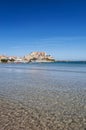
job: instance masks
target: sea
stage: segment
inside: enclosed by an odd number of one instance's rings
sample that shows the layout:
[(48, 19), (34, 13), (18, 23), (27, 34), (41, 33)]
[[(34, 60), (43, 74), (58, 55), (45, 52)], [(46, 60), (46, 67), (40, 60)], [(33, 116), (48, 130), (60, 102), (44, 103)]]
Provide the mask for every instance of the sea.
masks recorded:
[[(55, 117), (56, 119), (64, 121), (65, 118), (70, 116), (71, 114), (71, 118), (75, 118), (79, 124), (84, 128), (85, 126), (84, 122), (86, 118), (86, 63), (82, 62), (58, 62), (56, 63), (38, 63), (18, 64), (0, 64), (0, 98), (4, 98), (9, 100), (9, 99), (18, 103), (20, 103), (24, 106), (40, 113), (41, 118), (41, 120), (43, 116), (43, 119), (47, 120), (47, 116), (53, 118), (51, 117)], [(81, 120), (82, 119), (80, 124), (80, 122), (79, 117)]]

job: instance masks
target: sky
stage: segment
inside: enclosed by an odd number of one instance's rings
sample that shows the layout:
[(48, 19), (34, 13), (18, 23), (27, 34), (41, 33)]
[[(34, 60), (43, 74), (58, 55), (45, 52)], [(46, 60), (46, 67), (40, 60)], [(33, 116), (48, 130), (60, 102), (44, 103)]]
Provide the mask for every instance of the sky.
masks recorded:
[(86, 1), (84, 0), (0, 0), (0, 54), (9, 55), (7, 56), (12, 55), (23, 56), (29, 54), (30, 52), (37, 51), (44, 51), (56, 58), (56, 59), (61, 60), (86, 60)]

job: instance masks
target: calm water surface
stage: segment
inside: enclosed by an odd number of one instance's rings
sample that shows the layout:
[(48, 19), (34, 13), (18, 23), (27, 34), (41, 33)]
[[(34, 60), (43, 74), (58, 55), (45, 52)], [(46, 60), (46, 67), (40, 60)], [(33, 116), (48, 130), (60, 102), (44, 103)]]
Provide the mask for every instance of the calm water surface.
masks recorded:
[[(0, 64), (0, 97), (4, 97), (10, 99), (23, 103), (23, 104), (32, 108), (36, 108), (40, 110), (53, 112), (57, 112), (57, 110), (65, 109), (68, 108), (72, 113), (71, 108), (72, 108), (73, 112), (76, 111), (77, 111), (84, 115), (85, 113), (86, 96), (86, 64), (72, 63), (38, 63), (40, 64), (34, 63), (35, 64), (30, 63), (32, 64)], [(74, 104), (76, 109), (75, 109), (71, 107), (74, 107)], [(73, 104), (73, 106), (70, 105)]]

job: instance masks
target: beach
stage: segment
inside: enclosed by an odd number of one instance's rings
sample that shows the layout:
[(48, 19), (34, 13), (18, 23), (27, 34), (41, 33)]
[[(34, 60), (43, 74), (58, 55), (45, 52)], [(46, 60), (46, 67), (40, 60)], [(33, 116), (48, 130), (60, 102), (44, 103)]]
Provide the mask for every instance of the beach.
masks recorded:
[(46, 64), (40, 64), (18, 65), (0, 65), (0, 130), (85, 130), (86, 128), (86, 83), (85, 78), (86, 80), (86, 75), (85, 68), (86, 70), (86, 65), (78, 64), (69, 64), (50, 63)]

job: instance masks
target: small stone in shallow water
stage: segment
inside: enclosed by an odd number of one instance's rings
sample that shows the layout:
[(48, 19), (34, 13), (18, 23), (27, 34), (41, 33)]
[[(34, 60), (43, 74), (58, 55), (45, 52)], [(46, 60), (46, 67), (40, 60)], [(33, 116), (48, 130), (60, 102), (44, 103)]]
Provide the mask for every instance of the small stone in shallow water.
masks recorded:
[(84, 109), (86, 109), (86, 105), (85, 104)]

